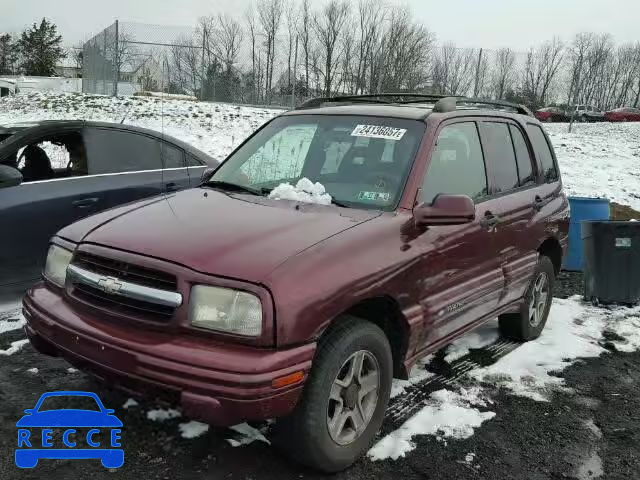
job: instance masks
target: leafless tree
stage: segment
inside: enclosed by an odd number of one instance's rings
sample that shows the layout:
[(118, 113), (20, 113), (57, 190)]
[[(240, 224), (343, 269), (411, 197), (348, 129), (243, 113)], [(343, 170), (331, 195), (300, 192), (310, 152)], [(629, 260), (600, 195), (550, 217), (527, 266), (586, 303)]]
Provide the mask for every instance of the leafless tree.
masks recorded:
[(108, 32), (106, 44), (106, 58), (112, 65), (119, 78), (124, 71), (133, 72), (137, 71), (147, 59), (149, 55), (144, 55), (139, 50), (137, 44), (133, 43), (134, 39), (130, 33), (120, 31), (116, 39), (115, 32)]
[(300, 39), (302, 50), (304, 57), (305, 81), (306, 91), (309, 92), (310, 88), (310, 69), (311, 65), (310, 60), (312, 55), (311, 32), (311, 27), (312, 17), (309, 0), (302, 0), (300, 7), (298, 38)]
[(384, 27), (386, 12), (380, 0), (359, 0), (356, 17), (357, 27), (357, 39), (355, 43), (355, 61), (357, 65), (355, 68), (355, 84), (354, 93), (363, 93), (367, 87), (367, 74), (375, 53), (377, 47), (380, 43), (380, 37)]
[(318, 38), (318, 48), (323, 61), (322, 69), (320, 72), (324, 80), (323, 84), (324, 94), (328, 96), (331, 92), (333, 86), (335, 71), (342, 55), (340, 40), (348, 23), (350, 11), (348, 0), (331, 0), (316, 13), (313, 19), (313, 28)]
[(465, 95), (469, 92), (474, 81), (474, 73), (477, 60), (473, 49), (462, 49), (457, 47), (452, 43), (447, 43), (440, 48), (436, 58), (433, 73), (433, 85), (437, 92), (441, 94), (454, 95)]
[(282, 0), (258, 0), (257, 8), (260, 23), (264, 32), (266, 43), (266, 96), (267, 102), (269, 102), (271, 94), (275, 59), (276, 39), (281, 23), (283, 11), (283, 4)]
[(253, 102), (257, 102), (258, 96), (258, 86), (257, 63), (257, 50), (258, 28), (256, 22), (254, 9), (250, 5), (245, 13), (245, 19), (247, 26), (247, 31), (248, 31), (251, 44), (251, 62), (252, 68), (251, 73), (253, 93), (252, 92)]
[(294, 84), (296, 82), (297, 72), (293, 71), (292, 67), (297, 63), (297, 58), (294, 56), (296, 44), (298, 40), (297, 33), (298, 14), (300, 14), (294, 6), (293, 0), (286, 0), (286, 20), (288, 45), (287, 68), (287, 73), (288, 89), (291, 89), (292, 85), (292, 76)]
[(495, 62), (492, 79), (492, 94), (498, 99), (503, 99), (508, 89), (512, 88), (514, 80), (515, 54), (510, 48), (503, 48), (496, 51), (495, 58)]
[(193, 95), (197, 95), (203, 79), (201, 73), (202, 47), (194, 38), (188, 37), (182, 37), (175, 41), (171, 49), (167, 60), (169, 65), (169, 83), (172, 88), (182, 93), (187, 93)]
[(407, 8), (393, 10), (389, 15), (386, 29), (383, 33), (377, 60), (373, 62), (381, 72), (378, 82), (378, 91), (413, 91), (425, 87), (428, 79), (428, 70), (434, 43), (432, 34), (427, 30), (425, 26), (413, 20)]
[(218, 14), (213, 23), (215, 26), (211, 33), (211, 44), (216, 55), (224, 64), (227, 71), (229, 72), (237, 61), (243, 38), (243, 31), (239, 22), (234, 18), (227, 14)]
[(554, 81), (556, 77), (563, 58), (564, 45), (556, 36), (553, 40), (546, 42), (537, 48), (532, 48), (527, 54), (524, 73), (523, 84), (523, 89), (531, 102), (542, 105), (546, 103), (547, 97)]

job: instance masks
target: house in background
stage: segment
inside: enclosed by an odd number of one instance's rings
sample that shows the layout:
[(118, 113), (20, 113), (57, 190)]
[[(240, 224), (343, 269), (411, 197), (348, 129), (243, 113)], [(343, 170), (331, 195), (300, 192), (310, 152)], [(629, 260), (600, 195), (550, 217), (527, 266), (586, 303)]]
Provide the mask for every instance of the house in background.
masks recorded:
[(55, 74), (56, 76), (68, 78), (82, 78), (82, 68), (78, 66), (77, 62), (71, 55), (67, 55), (67, 57), (59, 60), (54, 68)]

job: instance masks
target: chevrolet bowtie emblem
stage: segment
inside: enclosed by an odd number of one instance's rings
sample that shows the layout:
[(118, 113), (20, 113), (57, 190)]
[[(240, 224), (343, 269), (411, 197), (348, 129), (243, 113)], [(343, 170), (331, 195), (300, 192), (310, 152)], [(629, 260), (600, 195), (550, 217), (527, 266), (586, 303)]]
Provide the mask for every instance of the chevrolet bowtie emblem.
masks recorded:
[(111, 277), (106, 277), (98, 280), (98, 287), (106, 293), (109, 294), (113, 294), (118, 293), (122, 286), (119, 282), (117, 278)]

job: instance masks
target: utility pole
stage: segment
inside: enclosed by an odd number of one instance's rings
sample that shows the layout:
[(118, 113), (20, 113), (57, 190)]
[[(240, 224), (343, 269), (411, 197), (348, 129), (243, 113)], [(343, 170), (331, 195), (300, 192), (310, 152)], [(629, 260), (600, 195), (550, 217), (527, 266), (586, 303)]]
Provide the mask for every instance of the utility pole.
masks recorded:
[(120, 69), (120, 61), (119, 54), (120, 56), (119, 47), (119, 22), (117, 19), (115, 22), (115, 42), (114, 65), (115, 69), (114, 76), (114, 83), (113, 96), (117, 98), (118, 92), (118, 88)]

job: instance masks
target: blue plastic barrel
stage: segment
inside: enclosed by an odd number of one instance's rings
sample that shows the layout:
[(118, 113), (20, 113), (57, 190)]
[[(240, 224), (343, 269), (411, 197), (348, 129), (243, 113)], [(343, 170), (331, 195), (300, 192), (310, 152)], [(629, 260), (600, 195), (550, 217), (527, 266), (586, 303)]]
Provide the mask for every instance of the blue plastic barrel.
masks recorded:
[(570, 208), (571, 212), (569, 235), (569, 248), (563, 264), (564, 270), (575, 271), (583, 271), (583, 244), (581, 236), (581, 222), (587, 220), (609, 220), (610, 216), (610, 207), (608, 199), (600, 198), (574, 197), (569, 197)]

